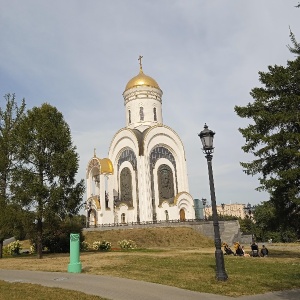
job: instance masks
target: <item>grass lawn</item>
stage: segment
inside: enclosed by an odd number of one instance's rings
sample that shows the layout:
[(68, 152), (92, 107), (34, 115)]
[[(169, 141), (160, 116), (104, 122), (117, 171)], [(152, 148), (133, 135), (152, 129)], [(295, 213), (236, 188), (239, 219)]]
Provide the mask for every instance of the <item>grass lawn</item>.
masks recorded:
[[(211, 241), (204, 239), (202, 244), (198, 242), (201, 247), (189, 246), (184, 247), (182, 240), (186, 240), (183, 231), (178, 238), (181, 246), (174, 247), (170, 240), (166, 242), (163, 238), (163, 247), (153, 246), (149, 248), (128, 251), (94, 252), (81, 252), (81, 260), (83, 268), (83, 273), (115, 276), (146, 281), (168, 285), (195, 291), (231, 296), (236, 297), (242, 295), (258, 294), (273, 291), (300, 288), (300, 244), (274, 244), (268, 245), (270, 256), (263, 258), (224, 256), (226, 271), (229, 277), (227, 282), (218, 282), (215, 278), (215, 265), (214, 248)], [(4, 257), (1, 261), (1, 269), (19, 269), (66, 272), (69, 261), (69, 254), (46, 254), (42, 260), (37, 259), (35, 255), (23, 255), (16, 257)], [(93, 234), (92, 240), (114, 240), (103, 236), (99, 239)], [(249, 246), (245, 245), (246, 251), (249, 250)], [(186, 231), (189, 237), (192, 232)], [(167, 248), (165, 243), (170, 244)], [(89, 299), (99, 299), (97, 298), (85, 298)], [(139, 231), (139, 235), (144, 236)], [(133, 240), (137, 241), (137, 237)]]
[(8, 300), (6, 299), (14, 300), (31, 300), (35, 298), (39, 300), (106, 300), (106, 298), (100, 298), (102, 297), (88, 295), (80, 292), (75, 291), (71, 291), (58, 288), (51, 288), (38, 285), (22, 283), (9, 283), (4, 281), (0, 281), (0, 300)]

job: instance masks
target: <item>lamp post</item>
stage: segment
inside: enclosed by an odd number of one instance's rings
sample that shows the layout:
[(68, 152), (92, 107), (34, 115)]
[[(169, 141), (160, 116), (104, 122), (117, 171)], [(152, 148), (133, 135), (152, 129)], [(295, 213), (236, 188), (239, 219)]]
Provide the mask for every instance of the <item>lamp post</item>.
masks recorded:
[(223, 203), (221, 204), (223, 215), (222, 213), (223, 217), (223, 218), (222, 218), (224, 222), (224, 215), (225, 204)]
[(90, 214), (91, 204), (90, 202), (86, 202), (86, 209), (87, 213), (86, 218), (86, 228), (89, 228), (90, 222)]
[(206, 213), (205, 206), (206, 208), (207, 199), (205, 198), (200, 199), (202, 200), (203, 207), (204, 213), (204, 218), (206, 221)]
[(216, 205), (216, 201), (214, 184), (212, 166), (212, 158), (213, 158), (212, 154), (214, 150), (213, 143), (213, 139), (216, 132), (210, 131), (205, 123), (204, 130), (197, 135), (200, 137), (203, 147), (202, 149), (204, 154), (206, 154), (207, 163), (208, 167), (208, 173), (209, 177), (210, 189), (212, 208), (212, 212), (214, 231), (214, 236), (216, 251), (215, 249), (216, 267), (216, 276), (217, 280), (221, 281), (225, 281), (228, 279), (228, 275), (226, 274), (224, 260), (223, 252), (221, 248), (221, 243), (219, 225)]
[(252, 222), (253, 216), (253, 208), (249, 202), (244, 208), (245, 214), (246, 214), (246, 218), (249, 218), (251, 227), (251, 234), (252, 244), (254, 241), (253, 226), (253, 220)]

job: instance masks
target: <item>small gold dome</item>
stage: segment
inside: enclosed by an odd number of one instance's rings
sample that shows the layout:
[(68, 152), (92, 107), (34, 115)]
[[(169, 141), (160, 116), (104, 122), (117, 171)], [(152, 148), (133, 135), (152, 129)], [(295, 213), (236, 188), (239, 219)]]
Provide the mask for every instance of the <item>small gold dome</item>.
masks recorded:
[(140, 71), (138, 75), (134, 77), (130, 80), (129, 81), (126, 86), (125, 91), (131, 88), (139, 86), (147, 86), (154, 87), (160, 89), (159, 86), (155, 80), (151, 77), (144, 74), (142, 68), (140, 68)]

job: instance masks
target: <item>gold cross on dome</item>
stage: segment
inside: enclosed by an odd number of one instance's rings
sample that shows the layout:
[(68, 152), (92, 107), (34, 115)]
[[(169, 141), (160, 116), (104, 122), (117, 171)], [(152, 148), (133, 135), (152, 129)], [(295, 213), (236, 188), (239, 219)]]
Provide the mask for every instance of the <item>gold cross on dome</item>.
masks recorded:
[(94, 148), (94, 157), (96, 157), (96, 148)]
[(139, 60), (140, 70), (142, 70), (142, 60), (143, 56), (140, 55), (138, 59)]

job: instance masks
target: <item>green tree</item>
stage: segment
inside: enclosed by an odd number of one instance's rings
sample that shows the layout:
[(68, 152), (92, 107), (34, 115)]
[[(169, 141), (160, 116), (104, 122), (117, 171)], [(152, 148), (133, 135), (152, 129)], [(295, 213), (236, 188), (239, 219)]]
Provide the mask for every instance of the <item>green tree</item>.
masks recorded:
[(14, 207), (10, 206), (8, 208), (10, 197), (10, 192), (11, 174), (16, 162), (15, 156), (18, 146), (18, 136), (17, 125), (24, 116), (25, 106), (25, 99), (22, 100), (19, 107), (15, 98), (15, 94), (7, 94), (4, 96), (6, 103), (5, 108), (0, 107), (0, 258), (2, 258), (3, 240), (11, 236), (13, 232), (12, 228), (16, 226)]
[(240, 228), (244, 235), (245, 234), (253, 234), (253, 220), (248, 217), (247, 217), (243, 219), (239, 219)]
[(300, 235), (300, 152), (300, 47), (295, 38), (291, 31), (290, 36), (294, 47), (289, 47), (290, 51), (296, 55), (295, 59), (287, 62), (287, 67), (277, 65), (268, 67), (268, 72), (259, 72), (259, 79), (263, 86), (254, 88), (250, 93), (255, 101), (244, 107), (240, 106), (235, 106), (235, 111), (239, 117), (251, 119), (253, 122), (245, 128), (238, 128), (247, 142), (242, 148), (244, 152), (254, 154), (254, 159), (250, 162), (242, 162), (241, 164), (246, 174), (253, 175), (260, 174), (259, 180), (260, 184), (257, 190), (264, 190), (270, 193), (270, 200), (274, 206), (275, 212), (277, 216), (278, 224), (284, 228), (292, 225), (295, 231)]
[(20, 124), (18, 128), (20, 134), (18, 151), (17, 155), (18, 163), (18, 167), (13, 174), (13, 184), (12, 189), (15, 201), (21, 204), (22, 207), (35, 212), (35, 218), (37, 238), (36, 242), (38, 257), (42, 259), (42, 253), (43, 243), (42, 239), (43, 233), (43, 223), (48, 221), (57, 216), (62, 220), (68, 216), (77, 215), (82, 205), (82, 196), (84, 192), (84, 184), (82, 180), (77, 184), (75, 178), (78, 168), (78, 155), (76, 152), (76, 148), (72, 143), (70, 130), (61, 113), (54, 107), (48, 104), (44, 104), (40, 107), (35, 107), (27, 112), (27, 114)]

